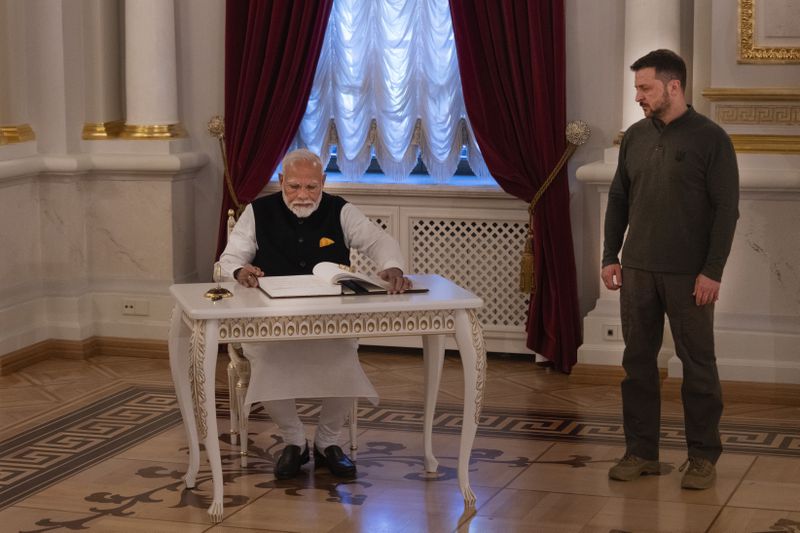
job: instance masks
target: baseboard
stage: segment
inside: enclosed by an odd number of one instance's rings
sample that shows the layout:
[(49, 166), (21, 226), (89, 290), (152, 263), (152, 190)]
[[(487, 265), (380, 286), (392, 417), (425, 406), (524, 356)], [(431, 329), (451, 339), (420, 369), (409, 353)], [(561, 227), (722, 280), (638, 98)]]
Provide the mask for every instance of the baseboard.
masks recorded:
[(49, 339), (6, 354), (0, 357), (0, 375), (7, 375), (26, 367), (52, 357), (85, 358), (102, 355), (107, 356), (120, 356), (150, 358), (168, 358), (168, 346), (166, 341), (144, 339), (109, 337), (91, 337), (80, 341), (57, 339)]
[(137, 339), (113, 337), (95, 337), (95, 347), (92, 355), (123, 356), (162, 359), (168, 359), (169, 355), (168, 350), (168, 344), (166, 340)]

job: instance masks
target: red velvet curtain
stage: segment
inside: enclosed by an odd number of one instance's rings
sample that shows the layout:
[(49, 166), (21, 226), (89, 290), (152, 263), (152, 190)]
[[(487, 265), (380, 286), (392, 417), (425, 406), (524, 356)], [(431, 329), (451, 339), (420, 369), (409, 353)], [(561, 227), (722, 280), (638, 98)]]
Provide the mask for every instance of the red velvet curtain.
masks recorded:
[[(505, 191), (528, 203), (560, 159), (565, 147), (565, 29), (563, 0), (533, 1), (501, 0), (450, 0), (450, 4), (465, 105), (477, 141), (489, 170)], [(576, 273), (570, 222), (568, 181), (563, 170), (536, 205), (534, 241), (536, 292), (530, 303), (527, 330), (527, 346), (552, 361), (557, 369), (568, 373), (577, 360), (577, 348), (582, 343), (577, 297)]]
[[(235, 192), (241, 203), (251, 202), (268, 182), (293, 139), (307, 106), (333, 0), (226, 0), (225, 66), (225, 137), (228, 163)], [(234, 204), (227, 190), (223, 185), (223, 198), (217, 250), (217, 258), (224, 247), (227, 212)]]

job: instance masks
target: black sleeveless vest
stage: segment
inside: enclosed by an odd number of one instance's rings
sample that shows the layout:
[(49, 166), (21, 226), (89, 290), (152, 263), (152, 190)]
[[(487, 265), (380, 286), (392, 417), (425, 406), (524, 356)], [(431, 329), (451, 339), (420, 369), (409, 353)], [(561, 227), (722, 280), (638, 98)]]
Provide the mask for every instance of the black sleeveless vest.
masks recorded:
[(347, 202), (343, 198), (323, 193), (319, 208), (307, 218), (298, 218), (284, 203), (282, 194), (278, 192), (252, 201), (258, 249), (252, 264), (258, 267), (268, 276), (311, 274), (314, 266), (319, 262), (328, 261), (349, 266), (349, 249), (345, 247), (344, 236), (340, 220), (341, 210)]

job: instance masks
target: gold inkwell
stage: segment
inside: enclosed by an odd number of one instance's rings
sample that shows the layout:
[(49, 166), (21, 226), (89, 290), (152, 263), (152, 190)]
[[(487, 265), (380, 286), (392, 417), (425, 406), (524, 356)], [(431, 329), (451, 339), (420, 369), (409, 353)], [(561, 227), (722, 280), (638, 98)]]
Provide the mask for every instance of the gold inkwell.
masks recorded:
[(218, 301), (224, 298), (228, 298), (233, 297), (233, 293), (220, 285), (221, 279), (221, 266), (219, 262), (216, 262), (214, 266), (213, 279), (217, 284), (217, 286), (210, 289), (205, 292), (204, 296), (214, 302)]

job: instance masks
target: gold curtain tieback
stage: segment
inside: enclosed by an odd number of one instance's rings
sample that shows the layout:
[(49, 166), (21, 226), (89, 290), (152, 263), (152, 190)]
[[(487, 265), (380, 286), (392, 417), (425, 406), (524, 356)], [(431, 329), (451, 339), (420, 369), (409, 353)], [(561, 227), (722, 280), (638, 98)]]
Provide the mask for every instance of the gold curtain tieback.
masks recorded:
[(543, 184), (538, 189), (528, 208), (529, 216), (529, 227), (521, 260), (519, 284), (521, 292), (533, 295), (536, 290), (534, 259), (534, 211), (537, 203), (560, 172), (562, 168), (578, 147), (583, 144), (589, 139), (591, 132), (588, 123), (578, 120), (567, 123), (566, 134), (567, 145), (562, 156)]
[(215, 115), (209, 121), (207, 127), (209, 134), (217, 138), (219, 143), (223, 164), (224, 174), (224, 178), (228, 193), (236, 209), (234, 218), (238, 219), (245, 207), (239, 200), (234, 189), (229, 169), (224, 140), (225, 128), (223, 116)]

